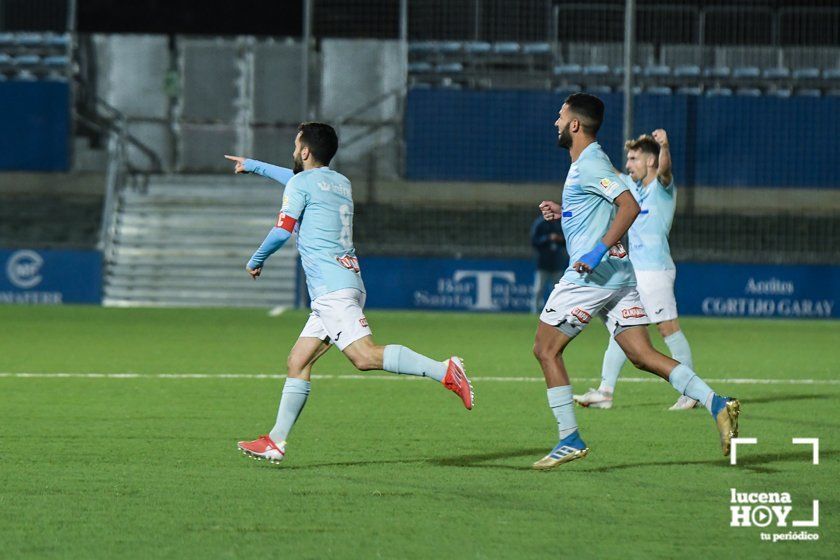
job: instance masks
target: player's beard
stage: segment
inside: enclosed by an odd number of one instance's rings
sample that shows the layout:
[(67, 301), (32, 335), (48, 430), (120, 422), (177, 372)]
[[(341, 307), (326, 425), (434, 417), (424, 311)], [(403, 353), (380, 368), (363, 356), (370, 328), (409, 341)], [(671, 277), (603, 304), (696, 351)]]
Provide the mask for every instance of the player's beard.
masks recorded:
[(293, 174), (297, 174), (303, 171), (304, 167), (302, 159), (298, 156), (293, 158)]
[(564, 129), (560, 133), (558, 137), (558, 146), (559, 146), (568, 150), (572, 147), (573, 141), (570, 131), (570, 123), (568, 123)]

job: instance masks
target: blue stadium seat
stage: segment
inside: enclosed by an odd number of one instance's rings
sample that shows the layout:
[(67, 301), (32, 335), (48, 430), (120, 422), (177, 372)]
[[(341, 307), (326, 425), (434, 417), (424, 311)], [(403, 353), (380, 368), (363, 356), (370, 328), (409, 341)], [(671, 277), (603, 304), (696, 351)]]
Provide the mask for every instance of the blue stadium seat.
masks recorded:
[(8, 47), (14, 45), (15, 41), (14, 34), (6, 32), (2, 32), (4, 33), (0, 33), (0, 48)]
[(766, 79), (785, 79), (790, 77), (791, 73), (789, 69), (785, 67), (777, 67), (773, 68), (767, 68), (762, 71), (762, 77)]
[(38, 55), (32, 54), (25, 54), (23, 55), (19, 55), (15, 57), (15, 65), (20, 68), (31, 68), (37, 66), (41, 63), (41, 59)]
[(818, 79), (820, 76), (820, 70), (815, 67), (808, 67), (806, 68), (798, 68), (792, 71), (792, 75), (793, 79)]
[(582, 73), (582, 68), (580, 64), (563, 64), (555, 66), (553, 70), (555, 75), (578, 75)]
[(732, 96), (733, 92), (730, 88), (714, 88), (705, 91), (706, 97), (725, 96)]
[(409, 44), (409, 53), (414, 54), (427, 54), (435, 51), (435, 44), (430, 41), (423, 41), (421, 42), (414, 42)]
[(454, 82), (450, 80), (443, 80), (440, 85), (441, 88), (445, 89), (456, 90), (460, 90), (464, 88), (460, 83)]
[(31, 72), (27, 70), (22, 70), (13, 76), (13, 81), (37, 81), (38, 79), (36, 75)]
[(675, 68), (673, 73), (674, 77), (681, 78), (689, 78), (700, 77), (701, 73), (701, 68), (697, 65), (682, 65)]
[(702, 87), (696, 86), (698, 87), (681, 87), (677, 89), (676, 93), (684, 95), (701, 95), (703, 92)]
[(658, 86), (651, 86), (653, 87), (648, 87), (645, 91), (650, 94), (655, 95), (671, 95), (672, 91), (670, 87)]
[(647, 77), (666, 77), (670, 76), (671, 72), (671, 68), (666, 65), (650, 65), (645, 67), (643, 71), (643, 75)]
[(463, 43), (456, 41), (444, 41), (436, 43), (436, 50), (439, 52), (449, 54), (453, 54), (457, 53), (461, 51), (463, 47)]
[(823, 79), (840, 79), (840, 68), (833, 68), (831, 69), (827, 69), (823, 71)]
[(704, 69), (704, 76), (711, 78), (728, 78), (731, 73), (730, 68), (726, 66), (715, 66)]
[(439, 64), (434, 67), (434, 71), (437, 73), (459, 73), (463, 71), (463, 65), (457, 61), (452, 63), (447, 63)]
[(554, 90), (555, 93), (563, 93), (568, 94), (581, 91), (584, 89), (580, 84), (566, 84), (557, 87)]
[(419, 61), (421, 62), (413, 62), (408, 64), (408, 73), (423, 73), (430, 72), (434, 69), (431, 63), (427, 62)]
[(831, 96), (840, 96), (840, 89), (831, 89), (827, 91), (826, 90), (826, 95)]
[(543, 42), (538, 43), (527, 43), (522, 46), (522, 52), (525, 54), (551, 54), (551, 44)]
[(516, 54), (521, 51), (521, 47), (519, 43), (515, 42), (501, 42), (493, 44), (493, 52), (499, 54)]
[(587, 87), (586, 90), (591, 93), (596, 94), (608, 94), (613, 92), (612, 87), (605, 85), (597, 85), (595, 86)]
[(13, 57), (5, 53), (0, 53), (0, 71), (12, 69), (15, 64)]
[(736, 88), (735, 94), (739, 96), (760, 97), (762, 93), (761, 89), (757, 88), (744, 87)]
[[(625, 72), (625, 67), (622, 65), (613, 67), (613, 73), (618, 76), (623, 76)], [(641, 66), (637, 65), (632, 65), (632, 71), (634, 75), (639, 75), (642, 71)]]
[(45, 45), (47, 41), (47, 37), (39, 33), (25, 33), (21, 34), (18, 34), (15, 39), (15, 44), (24, 47), (36, 47)]
[(68, 82), (67, 76), (57, 72), (51, 72), (46, 76), (44, 78), (45, 81), (54, 82), (60, 82), (64, 83)]
[(432, 88), (432, 84), (425, 82), (416, 82), (411, 85), (411, 89), (430, 89)]
[(759, 78), (761, 74), (760, 69), (754, 66), (743, 66), (734, 69), (732, 73), (732, 77), (736, 79), (750, 79)]
[(474, 41), (465, 43), (464, 48), (465, 52), (469, 54), (485, 54), (491, 52), (492, 48), (491, 44), (487, 42)]
[(69, 34), (65, 34), (61, 35), (51, 35), (46, 38), (46, 44), (51, 47), (56, 48), (67, 48), (70, 43), (70, 38)]
[(583, 74), (589, 76), (605, 76), (609, 74), (610, 70), (609, 66), (602, 64), (592, 64), (583, 67)]
[(48, 68), (54, 69), (55, 68), (63, 68), (69, 65), (69, 57), (62, 55), (53, 55), (42, 58), (41, 63)]
[(779, 88), (769, 92), (769, 95), (776, 97), (786, 98), (791, 97), (793, 91), (789, 88)]
[(821, 97), (822, 93), (820, 89), (810, 88), (802, 88), (796, 90), (795, 95), (803, 97)]

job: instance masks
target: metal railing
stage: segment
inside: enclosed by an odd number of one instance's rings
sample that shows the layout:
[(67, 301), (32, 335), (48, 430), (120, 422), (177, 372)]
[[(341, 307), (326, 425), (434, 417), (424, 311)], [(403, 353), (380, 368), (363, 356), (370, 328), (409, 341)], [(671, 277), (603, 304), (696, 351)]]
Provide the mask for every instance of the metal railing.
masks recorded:
[[(97, 246), (107, 262), (113, 254), (113, 242), (116, 229), (116, 220), (119, 197), (123, 188), (130, 184), (145, 184), (148, 174), (162, 172), (163, 168), (161, 160), (157, 153), (131, 134), (128, 130), (128, 120), (121, 112), (100, 98), (94, 96), (94, 103), (87, 114), (76, 110), (73, 115), (79, 122), (107, 136), (107, 149), (108, 159), (105, 176), (106, 180), (102, 214)], [(144, 169), (133, 166), (128, 157), (128, 146), (134, 148), (147, 159), (148, 167)]]

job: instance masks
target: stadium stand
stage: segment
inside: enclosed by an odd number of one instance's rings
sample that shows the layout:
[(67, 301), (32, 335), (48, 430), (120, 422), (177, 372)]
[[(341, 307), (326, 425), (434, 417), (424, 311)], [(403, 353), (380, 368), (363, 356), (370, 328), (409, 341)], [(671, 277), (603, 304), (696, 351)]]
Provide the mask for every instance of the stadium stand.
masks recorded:
[[(492, 44), (487, 42), (423, 41), (409, 45), (409, 83), (434, 85), (455, 84), (478, 89), (508, 88), (529, 89), (550, 89), (571, 84), (582, 84), (584, 88), (620, 86), (623, 77), (622, 43), (519, 43), (507, 41)], [(813, 49), (809, 51), (798, 47), (742, 46), (705, 47), (683, 44), (666, 44), (660, 45), (638, 44), (633, 71), (641, 87), (664, 93), (666, 88), (679, 95), (681, 87), (699, 87), (705, 90), (738, 90), (773, 95), (777, 88), (803, 88), (821, 95), (840, 86), (840, 49)]]

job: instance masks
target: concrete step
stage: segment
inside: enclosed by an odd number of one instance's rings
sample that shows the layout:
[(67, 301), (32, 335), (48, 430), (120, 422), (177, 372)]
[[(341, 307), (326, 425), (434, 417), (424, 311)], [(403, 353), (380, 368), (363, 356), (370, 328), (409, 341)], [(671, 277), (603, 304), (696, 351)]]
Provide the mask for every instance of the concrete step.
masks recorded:
[(188, 301), (192, 302), (203, 301), (210, 305), (225, 306), (236, 302), (235, 305), (242, 305), (267, 306), (276, 305), (293, 304), (294, 298), (281, 291), (270, 293), (254, 292), (252, 293), (240, 290), (211, 290), (198, 292), (194, 290), (175, 288), (169, 289), (125, 288), (116, 286), (108, 290), (107, 298), (126, 300), (157, 301), (179, 302)]
[(181, 306), (291, 306), (296, 302), (298, 277), (297, 252), (293, 243), (288, 244), (272, 256), (265, 273), (256, 283), (244, 271), (246, 263), (273, 225), (282, 202), (282, 186), (252, 177), (215, 176), (157, 176), (151, 178), (147, 188), (124, 191), (119, 204), (113, 250), (106, 265), (104, 304), (118, 306), (142, 305)]

